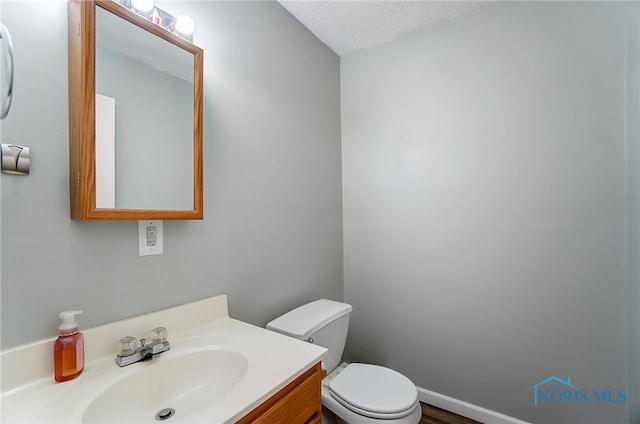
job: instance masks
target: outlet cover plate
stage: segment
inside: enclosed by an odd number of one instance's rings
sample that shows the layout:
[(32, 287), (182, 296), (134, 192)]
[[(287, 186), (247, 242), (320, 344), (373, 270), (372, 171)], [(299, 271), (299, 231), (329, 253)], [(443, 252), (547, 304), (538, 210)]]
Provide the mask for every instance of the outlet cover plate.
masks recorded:
[[(163, 220), (150, 220), (142, 221), (138, 221), (138, 252), (139, 256), (156, 255), (163, 254)], [(148, 234), (154, 234), (155, 238), (154, 243), (148, 243)], [(151, 231), (147, 230), (151, 227)]]

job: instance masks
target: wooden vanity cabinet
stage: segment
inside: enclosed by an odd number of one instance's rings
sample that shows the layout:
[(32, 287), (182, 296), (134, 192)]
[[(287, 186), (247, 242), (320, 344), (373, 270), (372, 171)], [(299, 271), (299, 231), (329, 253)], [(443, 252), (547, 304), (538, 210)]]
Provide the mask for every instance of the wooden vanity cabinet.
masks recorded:
[(322, 424), (321, 388), (322, 372), (320, 363), (318, 363), (237, 422), (240, 424), (256, 423), (263, 424)]

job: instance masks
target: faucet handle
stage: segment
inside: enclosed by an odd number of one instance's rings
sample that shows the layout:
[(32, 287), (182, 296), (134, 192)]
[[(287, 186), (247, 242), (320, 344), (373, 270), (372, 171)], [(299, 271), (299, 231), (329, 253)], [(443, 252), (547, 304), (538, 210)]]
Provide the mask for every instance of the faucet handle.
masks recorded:
[(167, 341), (167, 329), (164, 327), (158, 327), (151, 330), (150, 335), (149, 335), (153, 343), (163, 343)]
[(131, 336), (127, 336), (120, 339), (120, 351), (119, 355), (122, 357), (131, 356), (136, 352), (137, 344), (137, 339)]

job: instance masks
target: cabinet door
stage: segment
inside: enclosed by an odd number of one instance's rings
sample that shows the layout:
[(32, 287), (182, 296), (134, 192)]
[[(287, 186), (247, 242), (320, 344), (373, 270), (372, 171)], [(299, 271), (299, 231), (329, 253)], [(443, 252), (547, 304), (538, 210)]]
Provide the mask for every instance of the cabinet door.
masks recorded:
[(239, 421), (240, 424), (250, 423), (263, 424), (294, 424), (321, 423), (321, 372), (320, 363), (315, 366), (287, 386)]

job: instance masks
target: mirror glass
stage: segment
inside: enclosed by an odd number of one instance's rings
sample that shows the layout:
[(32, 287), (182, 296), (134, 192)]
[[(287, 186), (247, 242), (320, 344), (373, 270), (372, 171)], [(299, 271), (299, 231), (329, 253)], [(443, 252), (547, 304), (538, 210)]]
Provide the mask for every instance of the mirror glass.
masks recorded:
[(169, 210), (189, 210), (194, 208), (194, 54), (96, 5), (95, 18), (96, 165), (96, 208), (115, 208)]

